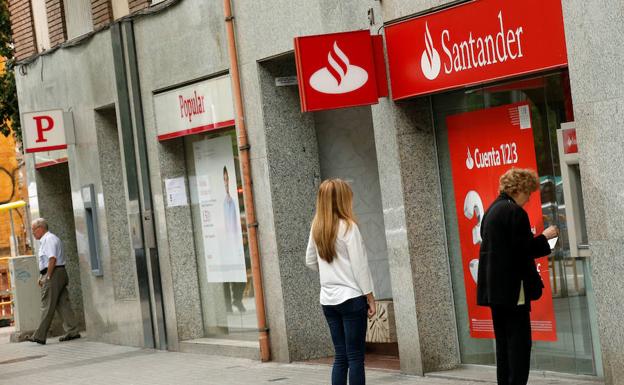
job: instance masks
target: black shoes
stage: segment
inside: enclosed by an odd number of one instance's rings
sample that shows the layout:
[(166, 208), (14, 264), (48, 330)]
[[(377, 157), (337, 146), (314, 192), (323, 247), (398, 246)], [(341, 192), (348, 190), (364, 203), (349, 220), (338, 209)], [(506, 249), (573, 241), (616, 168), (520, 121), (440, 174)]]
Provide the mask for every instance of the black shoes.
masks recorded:
[(71, 335), (63, 336), (59, 338), (59, 342), (63, 342), (72, 340), (81, 338), (81, 335), (79, 334), (75, 334), (77, 335)]
[(45, 345), (46, 343), (46, 341), (41, 340), (37, 339), (32, 336), (27, 336), (26, 338), (25, 336), (25, 341), (34, 342), (35, 342), (41, 345)]
[[(75, 335), (71, 335), (63, 336), (59, 338), (59, 342), (63, 342), (72, 340), (80, 338), (81, 337), (80, 333)], [(47, 341), (40, 340), (36, 338), (33, 337), (35, 336), (28, 336), (24, 338), (25, 341), (34, 342), (39, 343), (37, 344), (45, 345)]]

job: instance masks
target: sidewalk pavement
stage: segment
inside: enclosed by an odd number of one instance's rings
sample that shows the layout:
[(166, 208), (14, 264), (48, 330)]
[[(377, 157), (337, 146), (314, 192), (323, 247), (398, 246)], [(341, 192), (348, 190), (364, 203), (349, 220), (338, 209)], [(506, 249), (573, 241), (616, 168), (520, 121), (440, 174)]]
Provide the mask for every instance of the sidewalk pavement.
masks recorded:
[[(182, 384), (229, 385), (257, 384), (298, 385), (329, 385), (330, 367), (325, 365), (266, 363), (251, 360), (217, 356), (160, 351), (92, 342), (86, 338), (60, 343), (57, 338), (49, 339), (46, 346), (28, 342), (16, 343), (6, 343), (5, 333), (0, 328), (0, 385), (14, 384), (105, 385), (113, 384), (128, 385), (174, 385)], [(494, 383), (494, 371), (490, 368), (471, 368), (431, 374), (425, 377), (403, 375), (393, 371), (367, 370), (367, 384), (372, 385), (480, 385)], [(590, 378), (545, 376), (541, 373), (532, 373), (531, 385), (597, 385), (602, 383)], [(473, 380), (463, 380), (459, 378), (469, 378)]]

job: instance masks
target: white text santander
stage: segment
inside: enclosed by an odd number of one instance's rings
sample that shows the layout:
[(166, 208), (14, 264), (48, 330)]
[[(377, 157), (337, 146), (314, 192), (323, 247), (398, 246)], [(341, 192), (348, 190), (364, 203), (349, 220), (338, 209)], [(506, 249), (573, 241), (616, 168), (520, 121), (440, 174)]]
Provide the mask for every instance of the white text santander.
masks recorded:
[(444, 63), (444, 70), (446, 74), (482, 67), (498, 63), (502, 63), (508, 60), (514, 60), (523, 57), (521, 41), (521, 36), (523, 32), (523, 27), (505, 30), (503, 22), (503, 16), (502, 11), (498, 13), (499, 25), (500, 29), (498, 33), (473, 38), (472, 31), (469, 35), (468, 39), (451, 45), (451, 35), (449, 31), (445, 29), (442, 33), (441, 38), (441, 43), (448, 60)]

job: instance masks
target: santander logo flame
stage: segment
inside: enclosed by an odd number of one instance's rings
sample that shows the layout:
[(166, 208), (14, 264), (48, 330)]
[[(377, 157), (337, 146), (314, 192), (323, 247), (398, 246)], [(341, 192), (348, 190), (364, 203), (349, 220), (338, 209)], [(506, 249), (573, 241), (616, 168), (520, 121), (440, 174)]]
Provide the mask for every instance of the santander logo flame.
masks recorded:
[(426, 49), (423, 53), (421, 57), (421, 68), (424, 75), (427, 79), (432, 80), (436, 79), (440, 71), (441, 67), (441, 61), (440, 56), (438, 52), (434, 47), (432, 38), (428, 28), (428, 24), (426, 22), (426, 26), (425, 41)]
[(341, 50), (335, 41), (333, 45), (333, 49), (328, 53), (327, 58), (328, 66), (322, 68), (318, 70), (310, 77), (309, 82), (312, 88), (319, 92), (329, 94), (342, 94), (354, 91), (362, 87), (368, 81), (368, 73), (362, 68), (351, 64), (349, 59), (345, 53)]
[(467, 152), (466, 167), (470, 170), (472, 170), (474, 166), (474, 161), (471, 154), (470, 150), (467, 146)]

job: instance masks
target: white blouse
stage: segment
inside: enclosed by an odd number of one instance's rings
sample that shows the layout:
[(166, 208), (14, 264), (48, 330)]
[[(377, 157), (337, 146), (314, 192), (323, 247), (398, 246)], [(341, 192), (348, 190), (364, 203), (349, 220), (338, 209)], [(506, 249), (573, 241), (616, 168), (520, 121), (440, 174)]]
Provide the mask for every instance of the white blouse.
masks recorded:
[(306, 264), (309, 268), (319, 271), (321, 288), (320, 295), (320, 304), (325, 305), (338, 305), (349, 299), (368, 294), (373, 292), (373, 282), (368, 263), (366, 249), (357, 225), (353, 223), (348, 231), (346, 221), (340, 220), (336, 243), (336, 255), (331, 264), (320, 258), (311, 231), (306, 254)]

